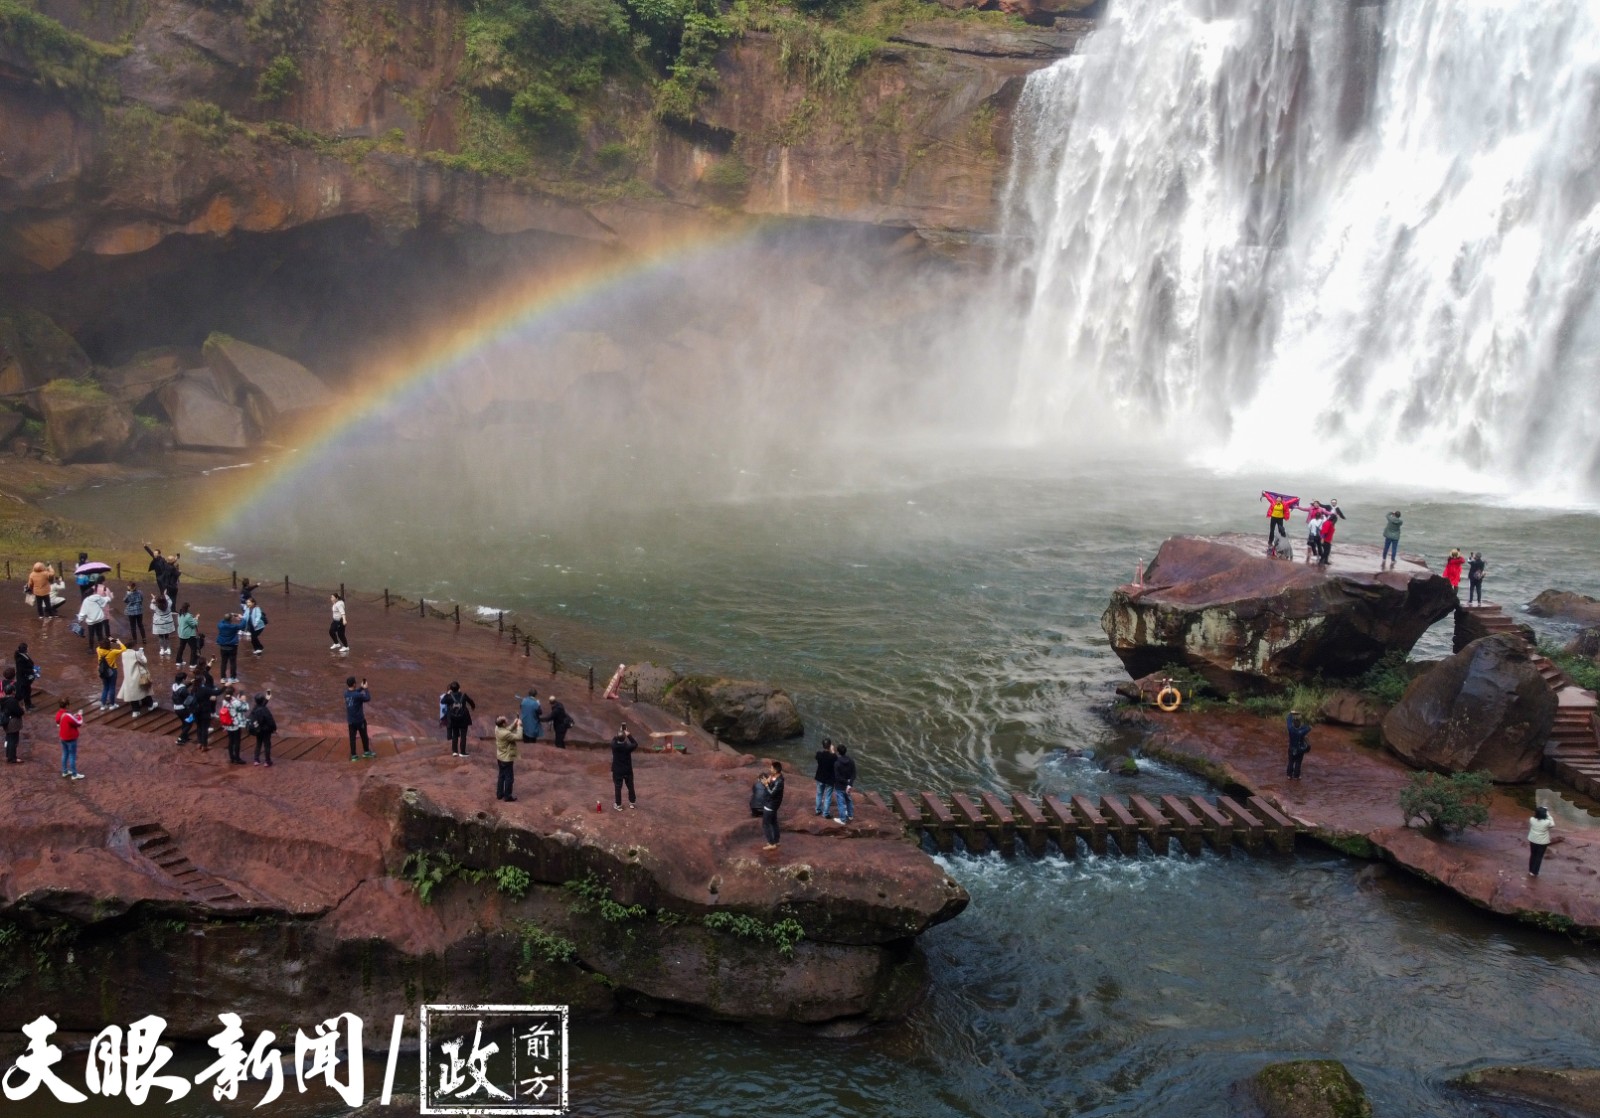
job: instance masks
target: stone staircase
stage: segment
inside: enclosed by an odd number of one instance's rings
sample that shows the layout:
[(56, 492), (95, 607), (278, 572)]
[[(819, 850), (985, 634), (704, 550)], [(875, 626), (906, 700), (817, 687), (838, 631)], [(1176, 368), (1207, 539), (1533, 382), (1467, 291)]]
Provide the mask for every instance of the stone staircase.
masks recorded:
[(210, 908), (237, 909), (251, 906), (251, 900), (241, 895), (235, 887), (195, 866), (169, 833), (159, 823), (149, 822), (128, 827), (128, 836), (133, 852), (154, 865), (156, 869), (191, 900)]

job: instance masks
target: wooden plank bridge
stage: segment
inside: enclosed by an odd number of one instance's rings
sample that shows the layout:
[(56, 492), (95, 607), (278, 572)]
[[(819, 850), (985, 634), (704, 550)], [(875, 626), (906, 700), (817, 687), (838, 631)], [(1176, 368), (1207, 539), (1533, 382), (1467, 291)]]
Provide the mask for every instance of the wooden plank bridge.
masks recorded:
[(1165, 794), (1032, 796), (1024, 793), (966, 792), (949, 793), (891, 791), (886, 796), (863, 790), (857, 797), (892, 812), (911, 835), (927, 836), (941, 852), (954, 851), (958, 841), (968, 852), (1012, 855), (1020, 848), (1037, 857), (1052, 852), (1075, 858), (1081, 841), (1092, 854), (1138, 855), (1141, 846), (1159, 855), (1176, 850), (1198, 856), (1206, 845), (1225, 855), (1237, 847), (1252, 851), (1293, 852), (1299, 826), (1260, 796), (1250, 796), (1241, 801), (1226, 795), (1210, 799), (1200, 796)]

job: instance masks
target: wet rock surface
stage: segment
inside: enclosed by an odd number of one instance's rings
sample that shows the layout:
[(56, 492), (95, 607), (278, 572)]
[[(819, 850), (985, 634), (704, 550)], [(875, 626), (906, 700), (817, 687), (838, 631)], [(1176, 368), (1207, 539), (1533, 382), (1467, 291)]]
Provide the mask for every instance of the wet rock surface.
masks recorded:
[[(352, 655), (328, 655), (323, 596), (297, 595), (269, 600), (268, 654), (244, 665), (251, 691), (271, 685), (282, 737), (332, 737), (334, 761), (281, 760), (272, 768), (226, 765), (218, 736), (207, 755), (151, 734), (87, 726), (79, 758), (84, 781), (61, 781), (49, 722), (37, 711), (25, 722), (21, 764), (0, 785), (0, 916), (31, 948), (0, 963), (7, 991), (0, 1030), (47, 1010), (67, 1030), (158, 1011), (177, 1035), (210, 1036), (218, 1009), (239, 1011), (265, 1027), (290, 1026), (348, 1009), (373, 1019), (423, 1001), (564, 1001), (590, 1014), (630, 1005), (734, 1020), (779, 1023), (863, 1022), (904, 1015), (926, 982), (915, 936), (964, 909), (968, 895), (881, 810), (864, 803), (848, 828), (817, 819), (795, 786), (781, 814), (782, 847), (769, 852), (745, 804), (759, 760), (731, 751), (647, 705), (587, 698), (581, 679), (539, 678), (541, 693), (559, 692), (578, 722), (564, 751), (545, 742), (521, 746), (514, 803), (494, 800), (493, 713), (512, 710), (533, 669), (491, 630), (456, 627), (358, 600), (351, 602)], [(25, 619), (20, 600), (0, 610), (10, 624), (30, 625), (30, 644), (55, 694), (93, 695), (91, 659), (64, 626)], [(347, 763), (340, 693), (348, 671), (372, 681), (371, 731), (403, 742), (398, 756)], [(132, 829), (158, 823), (195, 868), (238, 898), (215, 904), (140, 852)], [(437, 727), (437, 688), (458, 677), (481, 704), (467, 758), (450, 756)], [(638, 809), (613, 811), (607, 739), (618, 716), (644, 731), (635, 762)], [(238, 597), (228, 586), (184, 585), (206, 627)], [(515, 868), (528, 876), (521, 897), (501, 890), (496, 873)], [(416, 853), (442, 874), (423, 904)], [(653, 731), (674, 730), (687, 752), (656, 750)], [(785, 956), (776, 930), (787, 920), (804, 931)]]
[(1555, 1069), (1508, 1066), (1481, 1068), (1456, 1079), (1454, 1085), (1470, 1092), (1495, 1098), (1522, 1101), (1555, 1108), (1559, 1113), (1577, 1118), (1600, 1118), (1600, 1068)]
[(1389, 651), (1408, 651), (1429, 627), (1455, 609), (1456, 595), (1447, 582), (1418, 562), (1403, 560), (1393, 569), (1381, 569), (1379, 548), (1335, 543), (1332, 564), (1326, 567), (1265, 557), (1262, 539), (1235, 534), (1216, 537), (1176, 537), (1166, 540), (1143, 576), (1143, 585), (1118, 587), (1102, 619), (1102, 627), (1131, 676), (1138, 678), (1175, 664), (1196, 672), (1222, 695), (1260, 693), (1320, 676), (1334, 679), (1358, 676)]
[(1532, 778), (1539, 770), (1559, 702), (1533, 664), (1527, 643), (1518, 635), (1504, 634), (1478, 639), (1411, 683), (1399, 703), (1383, 718), (1383, 740), (1397, 754), (1414, 765), (1445, 774), (1485, 770), (1499, 783), (1518, 783)]

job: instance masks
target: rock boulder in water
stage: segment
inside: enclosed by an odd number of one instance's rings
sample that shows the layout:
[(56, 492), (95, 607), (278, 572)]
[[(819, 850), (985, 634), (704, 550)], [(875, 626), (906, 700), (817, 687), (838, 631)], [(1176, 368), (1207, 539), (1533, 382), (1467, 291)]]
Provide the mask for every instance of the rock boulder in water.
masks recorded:
[(1527, 612), (1535, 616), (1590, 626), (1600, 625), (1600, 600), (1585, 595), (1550, 589), (1539, 593), (1527, 607)]
[(50, 454), (64, 462), (113, 460), (127, 446), (134, 429), (133, 417), (127, 406), (107, 394), (91, 381), (55, 380), (45, 385), (33, 395), (44, 421), (46, 443)]
[(1455, 1080), (1454, 1085), (1475, 1093), (1530, 1102), (1542, 1107), (1555, 1107), (1560, 1113), (1580, 1118), (1600, 1118), (1600, 1069), (1552, 1069), (1511, 1066), (1496, 1066), (1477, 1070)]
[(255, 435), (268, 436), (311, 413), (329, 406), (333, 400), (332, 394), (323, 382), (298, 362), (265, 349), (219, 334), (213, 334), (204, 342), (203, 355), (225, 392), (244, 408)]
[(687, 703), (694, 709), (699, 725), (722, 740), (735, 744), (752, 745), (802, 736), (804, 728), (793, 700), (781, 689), (757, 682), (704, 676), (688, 676), (679, 681), (671, 690), (668, 701), (672, 705)]
[(209, 370), (184, 374), (161, 387), (157, 396), (171, 423), (173, 442), (178, 448), (236, 450), (249, 446), (243, 410), (222, 397)]
[(1517, 634), (1504, 634), (1478, 639), (1413, 682), (1382, 723), (1383, 738), (1390, 749), (1413, 765), (1447, 774), (1468, 771), (1488, 771), (1497, 783), (1514, 783), (1531, 779), (1538, 771), (1556, 714), (1557, 700), (1532, 661), (1529, 647)]
[(1452, 613), (1457, 594), (1444, 579), (1417, 562), (1403, 561), (1394, 569), (1380, 570), (1379, 549), (1369, 545), (1335, 546), (1333, 566), (1323, 567), (1265, 557), (1262, 537), (1229, 535), (1218, 537), (1176, 537), (1166, 540), (1143, 576), (1144, 585), (1117, 588), (1101, 624), (1131, 676), (1141, 677), (1175, 664), (1195, 671), (1223, 695), (1263, 693), (1291, 682), (1308, 682), (1316, 677), (1347, 678), (1361, 674), (1390, 651), (1408, 651), (1431, 625)]
[(1266, 1118), (1371, 1118), (1373, 1111), (1361, 1085), (1340, 1062), (1331, 1060), (1301, 1060), (1270, 1064), (1246, 1081), (1245, 1091)]

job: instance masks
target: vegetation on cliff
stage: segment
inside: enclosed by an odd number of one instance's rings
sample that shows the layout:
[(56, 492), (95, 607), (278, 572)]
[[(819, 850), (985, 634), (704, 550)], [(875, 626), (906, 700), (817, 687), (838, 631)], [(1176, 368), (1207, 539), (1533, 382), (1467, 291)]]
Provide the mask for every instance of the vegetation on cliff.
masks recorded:
[(0, 44), (16, 49), (29, 62), (39, 86), (59, 92), (78, 102), (103, 100), (115, 95), (115, 83), (108, 74), (107, 63), (126, 54), (127, 45), (100, 43), (69, 30), (56, 21), (15, 0), (0, 0)]

